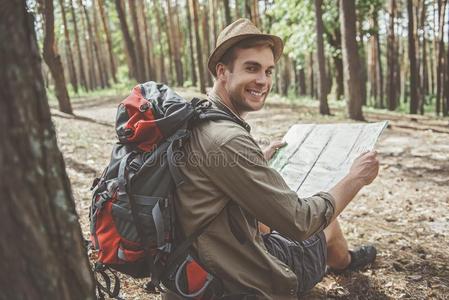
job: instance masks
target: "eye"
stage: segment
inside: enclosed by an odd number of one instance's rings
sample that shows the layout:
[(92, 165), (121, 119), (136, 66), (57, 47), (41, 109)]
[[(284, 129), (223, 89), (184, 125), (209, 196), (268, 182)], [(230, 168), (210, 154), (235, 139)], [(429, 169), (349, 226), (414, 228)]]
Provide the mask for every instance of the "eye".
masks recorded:
[(256, 71), (256, 67), (252, 66), (248, 66), (247, 69), (249, 72), (255, 72)]
[(267, 70), (266, 73), (267, 76), (271, 76), (273, 73), (274, 72), (270, 69), (271, 70)]

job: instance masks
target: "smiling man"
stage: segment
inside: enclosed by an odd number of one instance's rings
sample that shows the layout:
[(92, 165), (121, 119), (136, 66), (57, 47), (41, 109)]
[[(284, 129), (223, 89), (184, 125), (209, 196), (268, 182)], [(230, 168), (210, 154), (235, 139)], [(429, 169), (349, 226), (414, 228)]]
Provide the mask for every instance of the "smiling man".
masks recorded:
[[(250, 127), (244, 120), (246, 113), (261, 110), (272, 87), (272, 75), (275, 64), (282, 54), (283, 44), (279, 37), (261, 33), (249, 20), (239, 19), (224, 29), (220, 34), (215, 48), (209, 59), (208, 68), (215, 78), (214, 86), (208, 97), (215, 106), (233, 117), (236, 121), (222, 120), (205, 122), (193, 129), (191, 138), (185, 146), (186, 156), (195, 158), (180, 168), (186, 182), (178, 189), (177, 215), (184, 235), (189, 237), (200, 228), (206, 228), (193, 244), (194, 251), (201, 265), (219, 280), (223, 294), (233, 295), (230, 299), (255, 299), (296, 299), (320, 281), (325, 273), (326, 265), (336, 271), (350, 271), (359, 269), (374, 261), (376, 254), (375, 247), (364, 246), (353, 251), (349, 250), (336, 218), (362, 187), (372, 182), (378, 173), (378, 163), (375, 152), (368, 152), (355, 161), (348, 175), (331, 190), (320, 192), (309, 198), (301, 199), (289, 188), (280, 175), (266, 164), (280, 144), (273, 144), (263, 152), (250, 134)], [(268, 232), (260, 232), (259, 223), (272, 229)], [(220, 156), (220, 161), (208, 159), (212, 156)]]

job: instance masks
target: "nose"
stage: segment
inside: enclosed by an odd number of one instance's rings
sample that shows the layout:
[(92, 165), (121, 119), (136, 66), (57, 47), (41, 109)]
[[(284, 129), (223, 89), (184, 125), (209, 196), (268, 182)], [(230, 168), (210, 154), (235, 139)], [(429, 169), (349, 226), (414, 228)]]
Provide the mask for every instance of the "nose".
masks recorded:
[(266, 85), (268, 82), (269, 78), (264, 72), (260, 72), (257, 77), (256, 80), (256, 84), (261, 85)]

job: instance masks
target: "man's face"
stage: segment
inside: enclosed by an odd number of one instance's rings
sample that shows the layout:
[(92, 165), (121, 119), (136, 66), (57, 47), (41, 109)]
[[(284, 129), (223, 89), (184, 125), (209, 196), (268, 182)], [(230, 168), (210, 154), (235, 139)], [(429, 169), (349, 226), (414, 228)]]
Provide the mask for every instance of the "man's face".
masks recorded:
[(274, 58), (272, 50), (269, 47), (263, 46), (245, 49), (235, 49), (235, 58), (233, 64), (233, 68), (225, 68), (224, 76), (225, 84), (225, 88), (231, 102), (234, 107), (240, 114), (248, 112), (260, 110), (264, 104), (272, 85), (272, 75), (274, 67)]

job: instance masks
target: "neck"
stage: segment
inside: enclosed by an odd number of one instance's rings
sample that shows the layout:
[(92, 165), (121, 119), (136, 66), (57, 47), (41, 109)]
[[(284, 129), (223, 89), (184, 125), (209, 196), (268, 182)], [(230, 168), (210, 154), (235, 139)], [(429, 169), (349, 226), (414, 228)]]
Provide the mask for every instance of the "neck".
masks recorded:
[(211, 91), (214, 94), (218, 97), (223, 104), (231, 110), (231, 111), (242, 119), (246, 118), (247, 112), (241, 111), (233, 104), (231, 100), (229, 95), (224, 88), (220, 87), (216, 82), (213, 87)]

